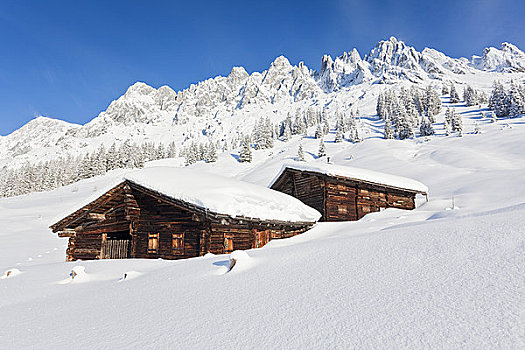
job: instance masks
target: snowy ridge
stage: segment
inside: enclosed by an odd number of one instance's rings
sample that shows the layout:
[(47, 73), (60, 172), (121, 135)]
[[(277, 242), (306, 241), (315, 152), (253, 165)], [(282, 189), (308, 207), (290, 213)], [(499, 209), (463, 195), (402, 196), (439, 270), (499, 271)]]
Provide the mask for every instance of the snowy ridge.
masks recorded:
[(304, 115), (308, 108), (327, 109), (327, 118), (331, 124), (335, 123), (337, 110), (359, 109), (369, 116), (375, 115), (373, 110), (366, 110), (371, 99), (388, 84), (403, 86), (407, 83), (425, 85), (430, 84), (438, 88), (443, 83), (470, 84), (475, 88), (487, 92), (494, 80), (524, 80), (525, 54), (512, 44), (504, 43), (500, 49), (486, 48), (481, 57), (475, 56), (471, 59), (450, 57), (433, 49), (426, 48), (420, 52), (394, 37), (378, 43), (368, 54), (362, 56), (354, 49), (334, 59), (327, 55), (323, 56), (319, 72), (311, 69), (301, 62), (294, 66), (283, 56), (277, 57), (265, 71), (249, 73), (242, 67), (233, 67), (228, 76), (219, 76), (194, 84), (183, 90), (176, 92), (166, 85), (156, 89), (144, 83), (137, 83), (128, 88), (125, 94), (111, 103), (108, 108), (85, 125), (75, 125), (51, 119), (36, 119), (9, 135), (0, 138), (0, 166), (17, 167), (27, 161), (34, 163), (67, 154), (77, 155), (95, 151), (103, 143), (107, 149), (114, 141), (118, 145), (127, 140), (138, 143), (152, 142), (168, 144), (173, 141), (180, 147), (192, 142), (216, 142), (221, 150), (230, 150), (239, 146), (235, 139), (251, 132), (255, 123), (262, 117), (267, 117), (276, 125), (288, 116)]
[(297, 162), (293, 163), (285, 163), (278, 174), (274, 179), (269, 186), (271, 187), (283, 172), (287, 168), (303, 171), (313, 172), (328, 175), (344, 177), (380, 185), (385, 185), (401, 189), (405, 189), (423, 194), (428, 194), (428, 187), (418, 181), (409, 178), (388, 174), (370, 170), (340, 165), (323, 163), (314, 163)]
[(112, 179), (106, 183), (102, 188), (53, 219), (50, 223), (51, 225), (70, 215), (95, 200), (108, 191), (124, 181), (128, 180), (139, 185), (174, 199), (189, 203), (208, 211), (219, 214), (223, 214), (233, 217), (255, 218), (263, 220), (291, 222), (315, 222), (322, 216), (319, 212), (303, 203), (295, 198), (273, 190), (246, 182), (236, 180), (205, 172), (185, 168), (167, 167), (157, 166), (129, 172)]

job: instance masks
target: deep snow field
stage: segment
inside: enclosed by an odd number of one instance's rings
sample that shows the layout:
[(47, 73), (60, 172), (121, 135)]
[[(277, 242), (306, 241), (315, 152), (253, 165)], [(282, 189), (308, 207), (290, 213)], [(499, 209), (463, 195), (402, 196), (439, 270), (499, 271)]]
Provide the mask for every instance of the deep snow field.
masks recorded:
[[(228, 255), (214, 255), (178, 261), (150, 260), (117, 260), (64, 262), (67, 239), (60, 239), (47, 228), (55, 218), (123, 174), (122, 170), (45, 193), (0, 199), (0, 349), (94, 349), (155, 348), (165, 349), (270, 348), (318, 349), (323, 348), (525, 348), (525, 118), (507, 119), (493, 123), (483, 119), (476, 109), (461, 107), (465, 135), (444, 137), (439, 115), (436, 136), (409, 140), (382, 140), (379, 132), (381, 123), (373, 117), (362, 119), (365, 141), (357, 144), (332, 142), (334, 134), (325, 138), (328, 153), (333, 163), (370, 169), (408, 177), (422, 182), (430, 188), (428, 203), (422, 195), (417, 198), (418, 209), (411, 211), (393, 209), (371, 214), (357, 222), (319, 223), (312, 230), (290, 239), (273, 241), (264, 247), (239, 253), (237, 265), (228, 273)], [(326, 158), (315, 159), (320, 140), (296, 137), (288, 143), (277, 141), (274, 149), (255, 151), (253, 164), (240, 164), (231, 154), (221, 154), (216, 164), (196, 163), (192, 167), (266, 186), (270, 183), (284, 162), (294, 161), (299, 143), (303, 144), (308, 162), (326, 162)], [(180, 166), (182, 159), (169, 159), (148, 164)], [(473, 134), (474, 122), (480, 126), (482, 134)], [(74, 268), (78, 275), (73, 281), (68, 276)]]

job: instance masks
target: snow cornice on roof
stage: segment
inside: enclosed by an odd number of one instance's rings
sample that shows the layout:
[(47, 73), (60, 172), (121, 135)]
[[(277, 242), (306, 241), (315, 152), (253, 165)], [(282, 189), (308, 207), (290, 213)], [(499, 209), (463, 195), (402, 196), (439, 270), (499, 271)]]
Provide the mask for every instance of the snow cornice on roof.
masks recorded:
[(379, 172), (366, 169), (330, 164), (295, 162), (297, 163), (285, 163), (278, 174), (272, 181), (269, 186), (270, 187), (276, 182), (286, 169), (290, 169), (305, 172), (317, 173), (328, 176), (340, 177), (377, 186), (387, 187), (410, 192), (424, 194), (428, 194), (428, 187), (420, 182), (409, 178)]
[(179, 204), (201, 212), (238, 219), (288, 223), (316, 223), (321, 216), (319, 212), (291, 196), (257, 185), (204, 172), (185, 168), (165, 167), (152, 167), (126, 173), (123, 177), (110, 181), (105, 188), (79, 203), (55, 220), (50, 226), (57, 227), (68, 218), (81, 212), (82, 209), (94, 203), (102, 196), (127, 182), (174, 200)]

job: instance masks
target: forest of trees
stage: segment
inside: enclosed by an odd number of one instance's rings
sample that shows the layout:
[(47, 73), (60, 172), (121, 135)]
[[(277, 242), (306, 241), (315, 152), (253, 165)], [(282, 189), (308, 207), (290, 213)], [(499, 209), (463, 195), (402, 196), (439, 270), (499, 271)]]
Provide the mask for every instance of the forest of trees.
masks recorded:
[[(439, 114), (441, 110), (441, 99), (438, 92), (430, 86), (423, 90), (414, 85), (410, 89), (402, 88), (398, 91), (392, 89), (380, 94), (377, 100), (376, 111), (379, 117), (385, 121), (384, 132), (384, 139), (404, 139), (416, 136), (416, 130), (419, 129), (419, 136), (429, 136), (434, 134), (435, 115)], [(511, 81), (507, 89), (500, 82), (496, 81), (494, 85), (489, 99), (484, 92), (477, 91), (468, 85), (463, 88), (463, 101), (466, 106), (473, 106), (488, 103), (488, 107), (492, 112), (490, 117), (493, 122), (502, 117), (515, 117), (525, 114), (525, 90), (523, 86)], [(449, 135), (454, 132), (461, 136), (463, 131), (463, 124), (460, 115), (452, 108), (447, 108), (444, 121), (445, 134)], [(460, 97), (453, 83), (443, 83), (441, 94), (450, 97), (450, 104), (460, 103)], [(476, 126), (476, 133), (479, 133), (479, 126)]]
[[(93, 152), (78, 156), (67, 155), (57, 159), (33, 164), (27, 163), (18, 168), (0, 168), (0, 197), (6, 197), (53, 189), (120, 168), (142, 168), (145, 162), (166, 158), (184, 157), (186, 166), (199, 161), (216, 162), (219, 152), (228, 150), (229, 146), (239, 152), (239, 162), (252, 162), (252, 150), (272, 149), (276, 140), (287, 142), (295, 135), (309, 136), (319, 140), (318, 158), (326, 156), (325, 137), (333, 130), (335, 143), (346, 141), (356, 143), (362, 140), (358, 119), (359, 111), (337, 105), (331, 108), (312, 106), (289, 113), (286, 118), (276, 125), (267, 117), (261, 117), (255, 124), (251, 133), (234, 135), (231, 140), (220, 142), (209, 141), (205, 143), (188, 140), (178, 153), (174, 142), (163, 144), (146, 143), (139, 145), (127, 140), (118, 146), (114, 143), (107, 149), (102, 145)], [(376, 107), (377, 114), (384, 122), (384, 139), (405, 139), (415, 137), (418, 130), (420, 136), (429, 136), (434, 134), (435, 116), (442, 111), (441, 96), (435, 88), (428, 86), (423, 89), (414, 85), (410, 88), (390, 89), (379, 94)], [(525, 114), (525, 90), (522, 84), (511, 82), (506, 88), (501, 82), (495, 81), (489, 98), (467, 85), (463, 90), (463, 101), (468, 107), (487, 103), (490, 110), (490, 117), (493, 122), (499, 118), (520, 116)], [(444, 122), (445, 135), (456, 133), (461, 136), (463, 129), (462, 117), (452, 108), (446, 108)], [(440, 94), (449, 96), (452, 104), (460, 102), (460, 98), (453, 83), (444, 83)], [(304, 151), (301, 144), (298, 149), (297, 160), (304, 161)], [(330, 127), (329, 120), (335, 121), (334, 128)], [(476, 125), (475, 133), (479, 133), (479, 126)]]
[(53, 160), (32, 164), (28, 162), (19, 168), (13, 169), (0, 169), (0, 196), (6, 197), (24, 194), (37, 191), (45, 191), (70, 184), (80, 180), (103, 174), (109, 171), (120, 168), (142, 168), (145, 162), (159, 159), (176, 157), (176, 148), (173, 142), (167, 145), (161, 144), (145, 143), (140, 146), (127, 140), (118, 147), (113, 143), (108, 150), (102, 145), (94, 152), (76, 157), (69, 155)]

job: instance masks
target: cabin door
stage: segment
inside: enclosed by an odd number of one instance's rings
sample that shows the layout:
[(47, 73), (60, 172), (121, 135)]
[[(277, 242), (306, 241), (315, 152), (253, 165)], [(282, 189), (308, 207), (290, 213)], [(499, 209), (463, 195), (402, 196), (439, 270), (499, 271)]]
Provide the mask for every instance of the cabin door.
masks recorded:
[(270, 240), (270, 230), (255, 230), (255, 248), (259, 248), (263, 246), (269, 242)]
[(128, 231), (123, 231), (121, 232), (108, 233), (102, 235), (102, 240), (101, 259), (122, 259), (131, 257), (131, 252), (132, 238)]

